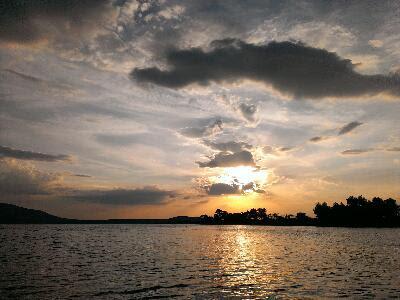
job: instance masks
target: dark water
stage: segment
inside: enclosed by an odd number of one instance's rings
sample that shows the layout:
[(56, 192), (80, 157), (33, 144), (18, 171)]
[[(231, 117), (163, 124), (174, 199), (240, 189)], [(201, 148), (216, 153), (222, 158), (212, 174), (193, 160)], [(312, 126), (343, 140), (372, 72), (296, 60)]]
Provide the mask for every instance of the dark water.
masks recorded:
[(297, 227), (202, 226), (192, 225), (0, 225), (0, 298), (35, 299), (95, 298), (100, 299), (141, 299), (178, 298), (182, 299), (229, 298), (313, 299), (322, 297), (333, 298), (340, 297), (357, 298), (400, 298), (400, 229), (348, 229)]

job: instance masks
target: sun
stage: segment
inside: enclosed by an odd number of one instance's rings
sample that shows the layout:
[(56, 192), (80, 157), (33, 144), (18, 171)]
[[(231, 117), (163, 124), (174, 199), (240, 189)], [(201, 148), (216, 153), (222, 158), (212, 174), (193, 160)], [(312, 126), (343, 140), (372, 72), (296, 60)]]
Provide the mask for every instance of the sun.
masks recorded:
[(267, 185), (268, 179), (268, 174), (267, 170), (261, 170), (257, 168), (249, 166), (241, 166), (235, 167), (223, 168), (220, 174), (214, 178), (215, 182), (226, 183), (226, 184), (235, 185), (239, 186), (240, 190), (245, 193), (249, 193), (258, 190), (263, 189)]

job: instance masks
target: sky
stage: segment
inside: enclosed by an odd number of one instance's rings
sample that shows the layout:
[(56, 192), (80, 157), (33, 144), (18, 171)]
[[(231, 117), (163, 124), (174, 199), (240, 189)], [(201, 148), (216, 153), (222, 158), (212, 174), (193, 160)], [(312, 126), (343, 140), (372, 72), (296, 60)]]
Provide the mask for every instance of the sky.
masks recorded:
[(180, 215), (196, 216), (213, 213), (218, 207), (229, 211), (244, 211), (253, 207), (265, 207), (269, 213), (287, 214), (302, 211), (311, 215), (315, 203), (325, 201), (329, 203), (344, 201), (350, 195), (400, 199), (400, 3), (396, 1), (178, 1), (90, 0), (50, 1), (0, 0), (0, 201), (43, 210), (63, 217), (92, 219), (113, 218), (165, 218)]

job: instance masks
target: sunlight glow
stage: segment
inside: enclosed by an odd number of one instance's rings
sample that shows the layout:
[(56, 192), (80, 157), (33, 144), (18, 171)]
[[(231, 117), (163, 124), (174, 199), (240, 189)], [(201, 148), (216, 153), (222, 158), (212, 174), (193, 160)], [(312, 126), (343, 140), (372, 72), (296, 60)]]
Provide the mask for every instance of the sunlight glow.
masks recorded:
[(257, 168), (246, 166), (240, 166), (238, 167), (234, 167), (226, 168), (222, 169), (221, 174), (210, 179), (215, 182), (225, 183), (232, 185), (238, 185), (244, 193), (250, 193), (263, 188), (267, 185), (268, 179), (268, 170), (261, 170)]

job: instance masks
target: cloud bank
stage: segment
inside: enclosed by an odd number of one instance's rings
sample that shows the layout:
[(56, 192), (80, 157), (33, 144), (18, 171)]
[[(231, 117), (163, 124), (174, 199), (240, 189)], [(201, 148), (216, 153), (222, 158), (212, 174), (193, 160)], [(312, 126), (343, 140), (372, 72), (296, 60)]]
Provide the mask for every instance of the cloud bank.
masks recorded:
[(71, 36), (75, 35), (79, 36), (84, 31), (99, 25), (103, 18), (112, 6), (111, 0), (42, 0), (38, 1), (16, 0), (0, 0), (0, 40), (8, 42), (25, 43), (31, 43), (57, 35), (61, 36), (66, 35)]
[(211, 185), (207, 191), (208, 195), (212, 195), (217, 196), (215, 195), (234, 194), (241, 194), (241, 191), (238, 185), (233, 184), (233, 185), (222, 183), (215, 183)]
[(26, 160), (43, 161), (48, 162), (69, 161), (72, 159), (71, 156), (62, 154), (56, 155), (48, 154), (37, 152), (23, 150), (15, 149), (8, 147), (4, 146), (0, 146), (0, 158), (3, 157), (13, 158), (17, 159)]
[(170, 69), (162, 70), (156, 67), (144, 68), (135, 68), (131, 73), (131, 77), (138, 82), (151, 83), (171, 88), (181, 88), (194, 83), (206, 86), (212, 82), (222, 83), (246, 79), (262, 82), (285, 94), (289, 94), (297, 98), (352, 97), (377, 95), (382, 92), (396, 97), (400, 96), (400, 77), (396, 75), (364, 75), (356, 72), (352, 60), (341, 58), (335, 53), (293, 42), (271, 42), (265, 45), (250, 44), (238, 39), (214, 40), (210, 45), (211, 51), (206, 51), (200, 48), (180, 49), (169, 50), (166, 54), (166, 60)]
[(248, 151), (244, 150), (239, 152), (231, 153), (227, 153), (221, 152), (217, 154), (208, 161), (206, 162), (197, 162), (198, 166), (202, 168), (208, 167), (209, 168), (222, 167), (226, 167), (249, 166), (256, 166), (252, 153)]
[(175, 191), (162, 190), (156, 187), (142, 187), (144, 188), (128, 189), (97, 190), (80, 191), (76, 194), (70, 197), (77, 200), (86, 201), (95, 203), (115, 205), (144, 205), (161, 204), (165, 202), (168, 198), (172, 198), (177, 195)]
[(44, 172), (37, 169), (31, 164), (27, 162), (20, 162), (14, 159), (0, 159), (0, 195), (47, 195), (51, 193), (51, 187), (60, 182), (61, 178), (59, 174)]

